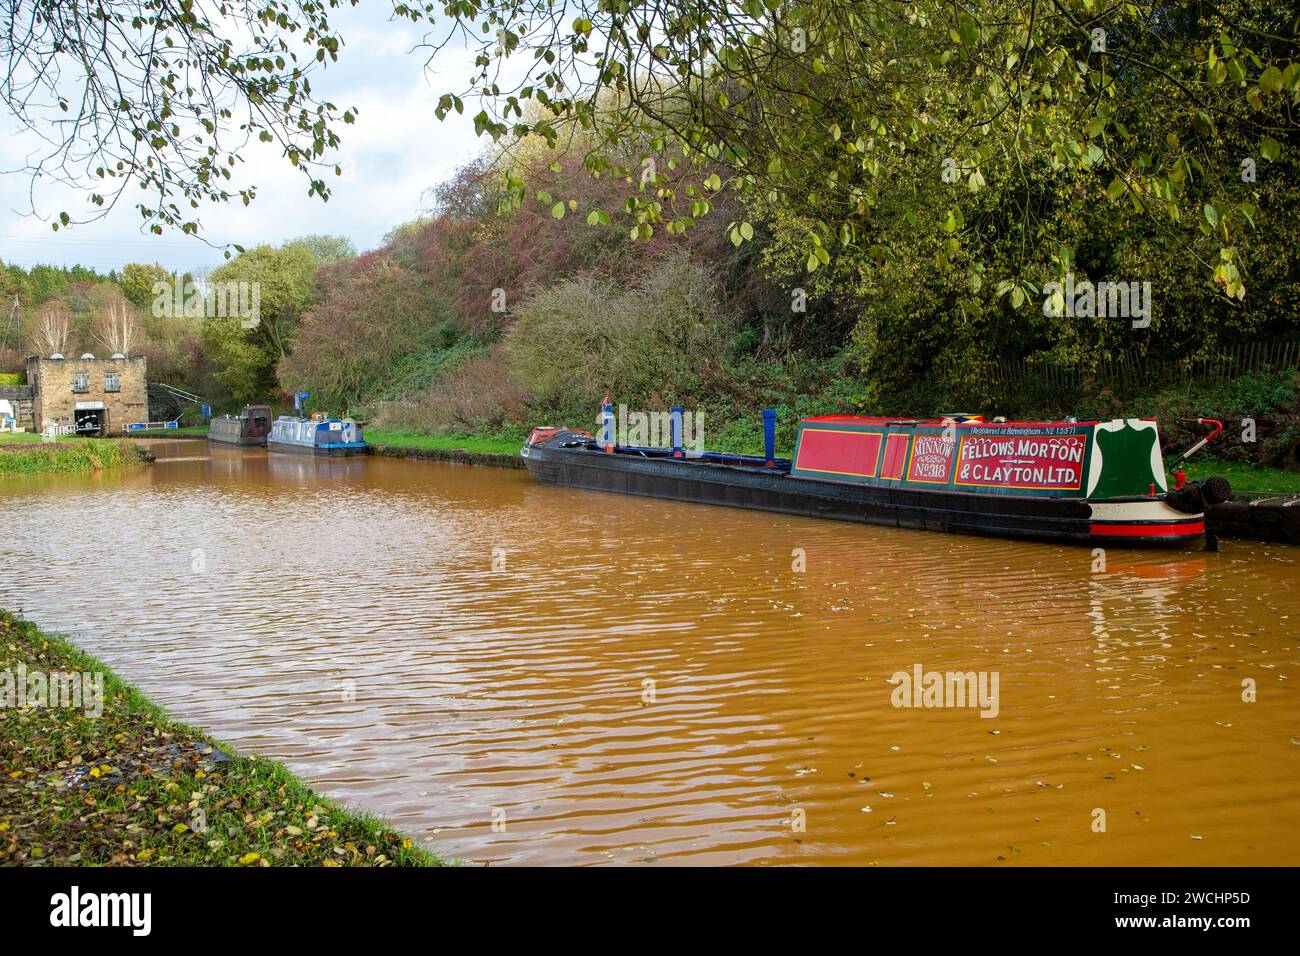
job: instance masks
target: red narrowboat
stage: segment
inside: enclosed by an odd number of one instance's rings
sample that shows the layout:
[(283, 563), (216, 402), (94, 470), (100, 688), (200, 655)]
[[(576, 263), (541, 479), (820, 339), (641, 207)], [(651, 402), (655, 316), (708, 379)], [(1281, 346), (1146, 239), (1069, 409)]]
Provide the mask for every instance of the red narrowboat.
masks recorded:
[(680, 446), (680, 410), (674, 410), (673, 448), (628, 447), (569, 428), (535, 428), (521, 452), (531, 474), (544, 483), (910, 528), (1095, 545), (1185, 546), (1206, 540), (1204, 510), (1231, 496), (1227, 481), (1213, 478), (1168, 487), (1156, 420), (988, 422), (977, 416), (960, 415), (915, 419), (837, 415), (802, 419), (792, 460), (774, 457), (774, 413), (765, 412), (765, 456), (685, 452)]

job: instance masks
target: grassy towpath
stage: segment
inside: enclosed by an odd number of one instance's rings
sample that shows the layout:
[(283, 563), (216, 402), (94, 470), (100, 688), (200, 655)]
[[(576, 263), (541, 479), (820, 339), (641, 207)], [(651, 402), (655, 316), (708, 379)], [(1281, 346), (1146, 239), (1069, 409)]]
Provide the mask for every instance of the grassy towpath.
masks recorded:
[[(219, 866), (423, 866), (444, 864), (374, 817), (343, 808), (317, 794), (281, 765), (266, 759), (235, 755), (229, 748), (172, 719), (102, 665), (62, 638), (42, 632), (33, 624), (0, 609), (0, 865)], [(76, 682), (59, 681), (56, 675), (79, 675)]]

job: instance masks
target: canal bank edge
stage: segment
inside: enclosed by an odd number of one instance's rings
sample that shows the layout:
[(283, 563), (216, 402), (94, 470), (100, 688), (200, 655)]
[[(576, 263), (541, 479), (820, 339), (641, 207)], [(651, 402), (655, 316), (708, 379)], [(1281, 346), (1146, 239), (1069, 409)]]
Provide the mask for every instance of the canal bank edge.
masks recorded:
[(441, 449), (369, 444), (369, 453), (375, 455), (416, 460), (427, 460), (516, 469), (522, 469), (526, 467), (524, 460), (517, 454), (506, 454), (477, 452), (455, 449)]
[[(284, 766), (264, 758), (238, 755), (230, 748), (173, 719), (103, 665), (62, 637), (42, 632), (34, 624), (0, 608), (0, 865), (251, 866), (434, 866), (447, 864), (368, 814), (344, 808), (319, 795)], [(54, 701), (56, 682), (62, 695)]]

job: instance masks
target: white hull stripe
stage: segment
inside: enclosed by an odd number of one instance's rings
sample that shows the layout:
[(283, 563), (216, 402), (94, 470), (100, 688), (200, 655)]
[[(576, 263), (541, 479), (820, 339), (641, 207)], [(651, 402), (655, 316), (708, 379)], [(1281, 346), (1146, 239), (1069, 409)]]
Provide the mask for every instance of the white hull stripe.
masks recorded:
[(1112, 503), (1090, 503), (1091, 519), (1094, 523), (1114, 523), (1159, 522), (1180, 523), (1200, 520), (1204, 517), (1201, 513), (1189, 514), (1176, 510), (1163, 501)]

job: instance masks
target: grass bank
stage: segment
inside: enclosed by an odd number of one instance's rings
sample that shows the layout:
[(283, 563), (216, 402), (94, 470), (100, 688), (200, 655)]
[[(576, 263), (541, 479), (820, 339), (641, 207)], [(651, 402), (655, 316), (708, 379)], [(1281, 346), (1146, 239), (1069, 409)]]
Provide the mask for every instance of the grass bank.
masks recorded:
[(1300, 494), (1300, 472), (1257, 466), (1242, 462), (1232, 462), (1210, 459), (1193, 458), (1184, 467), (1191, 479), (1218, 475), (1227, 479), (1235, 492), (1267, 493), (1282, 495)]
[[(521, 429), (517, 435), (513, 432), (424, 434), (411, 432), (376, 430), (366, 428), (365, 437), (370, 444), (410, 448), (452, 451), (462, 451), (485, 454), (517, 455), (527, 437), (529, 429)], [(725, 435), (709, 444), (709, 450), (740, 454), (762, 454), (761, 427), (754, 435)], [(595, 425), (582, 425), (585, 430), (594, 431)], [(793, 449), (785, 449), (779, 452), (787, 457)]]
[(367, 428), (364, 433), (366, 441), (371, 444), (399, 447), (448, 451), (462, 451), (485, 454), (517, 455), (526, 435), (515, 438), (498, 435), (483, 436), (459, 434), (433, 435), (394, 431), (380, 431)]
[[(7, 445), (16, 445), (37, 444), (42, 442), (42, 436), (37, 432), (0, 432), (0, 446)], [(57, 439), (57, 441), (70, 441), (77, 440), (70, 436), (64, 436)]]
[(118, 439), (75, 439), (67, 441), (41, 442), (38, 436), (35, 442), (7, 442), (0, 446), (0, 476), (46, 473), (71, 473), (123, 467), (149, 460), (145, 451), (130, 441)]
[(133, 438), (179, 438), (207, 437), (208, 429), (207, 424), (197, 426), (187, 426), (175, 429), (154, 429), (135, 431), (130, 432), (126, 437)]
[(371, 816), (345, 809), (321, 797), (280, 764), (260, 758), (233, 756), (229, 748), (173, 720), (102, 665), (62, 638), (41, 632), (31, 623), (0, 609), (0, 693), (17, 694), (3, 677), (24, 668), (27, 676), (60, 673), (103, 674), (102, 714), (88, 713), (84, 698), (81, 707), (17, 706), (5, 700), (0, 708), (0, 865), (371, 866), (414, 866), (443, 864)]
[[(134, 431), (119, 437), (134, 438), (155, 438), (178, 437), (183, 438), (206, 437), (209, 427), (203, 426), (189, 426), (176, 429), (157, 429)], [(20, 432), (16, 433), (0, 432), (0, 445), (41, 444), (44, 440), (39, 432)], [(87, 440), (76, 436), (66, 435), (58, 437), (57, 442), (79, 442)]]

